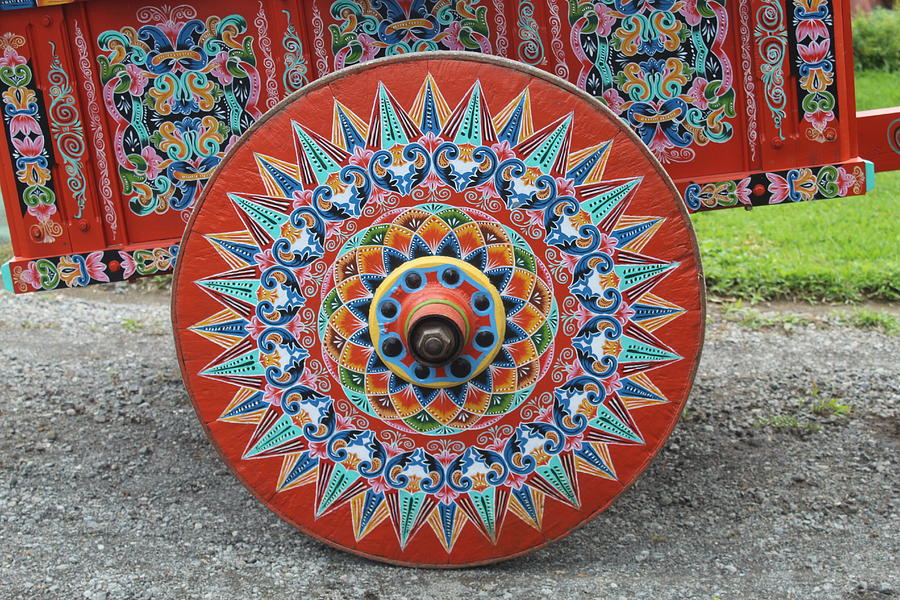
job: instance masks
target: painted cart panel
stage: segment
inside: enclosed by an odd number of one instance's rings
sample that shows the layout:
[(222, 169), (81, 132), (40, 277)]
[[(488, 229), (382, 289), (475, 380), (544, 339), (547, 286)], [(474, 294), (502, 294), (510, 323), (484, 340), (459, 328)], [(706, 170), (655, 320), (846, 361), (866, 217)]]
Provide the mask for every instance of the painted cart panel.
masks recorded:
[[(2, 2), (2, 8), (30, 8), (3, 12), (0, 18), (0, 79), (5, 143), (0, 143), (0, 173), (16, 258), (3, 268), (4, 286), (17, 292), (77, 286), (166, 272), (171, 268), (184, 225), (207, 180), (233, 142), (268, 109), (310, 81), (342, 67), (404, 52), (454, 50), (490, 53), (533, 65), (561, 76), (598, 97), (635, 130), (676, 181), (691, 211), (771, 204), (861, 194), (872, 184), (871, 164), (858, 157), (847, 0), (643, 0), (559, 1), (441, 0), (196, 2), (168, 6), (98, 0), (70, 3)], [(367, 122), (369, 116), (344, 112), (343, 118)], [(527, 130), (533, 124), (519, 121), (514, 125)]]

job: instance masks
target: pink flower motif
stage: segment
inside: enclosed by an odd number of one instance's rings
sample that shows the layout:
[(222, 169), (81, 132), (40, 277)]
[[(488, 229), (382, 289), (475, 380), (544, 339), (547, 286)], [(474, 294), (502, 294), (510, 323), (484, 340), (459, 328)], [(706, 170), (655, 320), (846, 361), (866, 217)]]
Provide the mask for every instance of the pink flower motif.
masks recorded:
[(824, 131), (828, 123), (834, 119), (834, 115), (833, 111), (824, 111), (820, 109), (813, 112), (805, 114), (804, 119), (810, 123), (814, 129), (820, 132)]
[(428, 132), (417, 141), (427, 149), (429, 153), (434, 152), (437, 148), (444, 140), (436, 136), (432, 132)]
[(26, 114), (18, 114), (11, 117), (9, 126), (11, 136), (36, 134), (34, 135), (42, 135), (39, 123), (31, 116)]
[(709, 82), (704, 77), (697, 77), (693, 82), (687, 93), (687, 97), (691, 99), (692, 103), (699, 109), (704, 110), (708, 107), (708, 102), (705, 97), (705, 92)]
[(310, 190), (303, 190), (299, 191), (295, 191), (292, 196), (292, 208), (294, 209), (302, 207), (310, 207), (313, 203), (313, 192)]
[(501, 162), (515, 157), (515, 153), (507, 139), (500, 142), (492, 144), (491, 148), (497, 156), (499, 161)]
[(264, 271), (276, 264), (276, 262), (272, 253), (271, 249), (266, 249), (254, 255), (254, 259), (261, 270)]
[(362, 46), (362, 55), (360, 59), (360, 63), (374, 59), (377, 55), (379, 49), (376, 40), (367, 34), (362, 33), (357, 36), (357, 39)]
[(131, 254), (121, 251), (118, 252), (121, 261), (121, 265), (123, 270), (123, 279), (129, 279), (136, 271), (136, 264)]
[(590, 311), (585, 308), (581, 303), (578, 303), (575, 308), (573, 315), (572, 315), (576, 324), (579, 329), (586, 323), (595, 315)]
[(561, 195), (574, 196), (575, 192), (575, 188), (573, 180), (562, 177), (556, 177), (555, 180), (557, 186), (558, 194)]
[(547, 422), (547, 423), (551, 422), (553, 417), (552, 414), (552, 408), (553, 407), (549, 406), (542, 407), (536, 420), (536, 421), (541, 422)]
[(256, 340), (267, 328), (256, 316), (253, 316), (245, 327), (246, 330), (252, 339)]
[(621, 107), (625, 102), (617, 90), (611, 88), (602, 93), (602, 98), (613, 112), (617, 114), (621, 112)]
[(770, 183), (768, 189), (771, 195), (769, 200), (769, 204), (775, 204), (783, 202), (787, 198), (789, 191), (788, 182), (782, 177), (775, 173), (765, 173)]
[(210, 74), (216, 77), (220, 83), (226, 86), (232, 82), (233, 78), (232, 74), (228, 70), (227, 65), (229, 58), (228, 52), (220, 51), (210, 62)]
[(600, 234), (602, 235), (601, 242), (598, 248), (598, 250), (607, 254), (611, 254), (617, 246), (618, 242), (618, 239), (611, 236), (604, 234)]
[(129, 93), (134, 96), (142, 96), (147, 82), (147, 77), (141, 68), (129, 62), (125, 67), (131, 81), (129, 89)]
[(89, 254), (85, 260), (85, 265), (88, 275), (95, 280), (101, 282), (109, 282), (109, 276), (105, 273), (106, 269), (106, 265), (103, 261), (103, 251), (98, 251)]
[(274, 386), (267, 384), (264, 390), (263, 397), (263, 401), (271, 405), (276, 406), (280, 406), (282, 398), (282, 390)]
[(615, 11), (602, 3), (599, 2), (595, 4), (594, 11), (597, 16), (598, 20), (597, 32), (599, 36), (608, 38), (617, 20)]
[(583, 435), (575, 435), (577, 436), (567, 437), (564, 446), (564, 451), (572, 451), (580, 449), (583, 443)]
[(489, 180), (484, 183), (476, 187), (475, 191), (479, 193), (482, 200), (487, 200), (493, 198), (498, 198), (499, 196), (496, 190), (493, 180)]
[(379, 476), (369, 480), (369, 485), (373, 492), (378, 493), (383, 493), (391, 489), (390, 485), (387, 482), (383, 477)]
[(39, 156), (44, 151), (44, 141), (42, 136), (40, 137), (13, 138), (12, 142), (17, 151), (25, 157), (32, 158)]
[(327, 442), (313, 441), (309, 443), (309, 451), (311, 456), (318, 458), (328, 458), (327, 447)]
[(520, 489), (524, 485), (528, 475), (510, 472), (507, 477), (506, 484), (515, 489)]
[(799, 41), (806, 39), (815, 40), (821, 38), (828, 38), (828, 31), (826, 26), (822, 20), (816, 19), (810, 19), (808, 20), (801, 20), (796, 29), (797, 37)]
[(372, 156), (373, 156), (375, 151), (357, 146), (348, 160), (350, 164), (364, 168), (368, 166)]
[(336, 420), (337, 430), (341, 431), (353, 429), (353, 425), (351, 419), (346, 416), (347, 415), (337, 414)]
[(612, 375), (602, 380), (602, 384), (607, 394), (607, 395), (612, 394), (623, 387), (622, 383), (620, 381), (620, 375), (617, 373), (613, 373)]
[(427, 190), (433, 191), (443, 185), (443, 182), (439, 176), (432, 170), (426, 177), (422, 184)]
[(444, 36), (441, 40), (441, 43), (448, 49), (461, 51), (465, 50), (465, 48), (459, 39), (461, 30), (461, 25), (459, 21), (454, 21), (446, 28)]
[(702, 19), (697, 7), (697, 0), (686, 0), (685, 5), (681, 12), (688, 25), (695, 26), (699, 24)]
[(830, 40), (827, 38), (820, 42), (816, 42), (812, 41), (805, 45), (798, 45), (797, 48), (801, 58), (804, 62), (813, 64), (821, 62), (825, 59), (828, 54), (830, 47)]
[[(306, 367), (303, 371), (298, 381), (299, 384), (315, 390), (318, 385), (319, 378), (317, 374)], [(349, 421), (344, 417), (338, 417), (338, 423), (341, 429), (346, 429), (353, 428), (349, 425)], [(289, 326), (289, 330), (293, 334), (295, 333)], [(296, 334), (295, 337), (299, 337)], [(340, 420), (344, 418), (344, 421)]]
[(456, 457), (457, 459), (458, 454), (449, 451), (443, 450), (433, 455), (442, 465), (446, 466), (450, 464)]
[(750, 197), (751, 191), (749, 186), (750, 182), (750, 178), (746, 177), (739, 182), (735, 191), (735, 193), (740, 203), (748, 206), (752, 204)]
[(565, 366), (565, 370), (567, 378), (570, 379), (586, 374), (580, 362), (574, 361)]
[(40, 278), (35, 261), (30, 261), (25, 269), (19, 274), (19, 281), (24, 283), (35, 289), (40, 289), (41, 287)]
[(446, 485), (442, 488), (435, 495), (439, 502), (446, 504), (450, 504), (454, 502), (459, 495), (459, 494), (450, 488), (450, 487)]
[(3, 55), (0, 59), (0, 67), (13, 67), (27, 64), (27, 60), (22, 56), (12, 47), (7, 47), (4, 51)]
[(836, 182), (838, 186), (840, 196), (844, 196), (848, 195), (849, 189), (857, 183), (856, 176), (852, 174), (842, 167), (838, 167), (838, 176)]
[(613, 315), (615, 319), (624, 324), (628, 321), (634, 316), (635, 312), (629, 305), (624, 302), (622, 302), (619, 307)]
[(149, 180), (156, 179), (162, 170), (159, 168), (163, 161), (157, 154), (155, 150), (152, 146), (146, 146), (141, 152), (141, 156), (145, 160), (147, 165), (146, 174)]
[(49, 221), (53, 214), (57, 213), (56, 205), (40, 203), (40, 204), (28, 208), (27, 213), (35, 217), (41, 222)]

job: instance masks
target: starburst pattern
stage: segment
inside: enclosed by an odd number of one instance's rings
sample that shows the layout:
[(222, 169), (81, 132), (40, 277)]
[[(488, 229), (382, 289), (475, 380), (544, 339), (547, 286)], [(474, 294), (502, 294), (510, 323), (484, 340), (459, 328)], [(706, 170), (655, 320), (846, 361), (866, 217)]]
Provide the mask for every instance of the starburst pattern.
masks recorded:
[[(628, 213), (643, 177), (604, 179), (604, 170), (616, 147), (613, 140), (573, 150), (574, 114), (533, 115), (528, 87), (494, 116), (478, 81), (450, 109), (434, 78), (428, 74), (410, 110), (403, 108), (385, 85), (379, 84), (368, 123), (336, 100), (331, 132), (314, 131), (299, 121), (292, 126), (296, 157), (255, 155), (261, 183), (260, 194), (228, 193), (240, 229), (206, 235), (224, 269), (194, 282), (222, 306), (190, 329), (222, 349), (197, 375), (233, 386), (234, 398), (222, 404), (221, 420), (248, 428), (241, 461), (280, 460), (276, 494), (312, 493), (308, 510), (317, 518), (344, 509), (357, 544), (383, 528), (392, 529), (399, 553), (415, 539), (428, 536), (450, 555), (467, 530), (478, 531), (487, 544), (497, 546), (508, 519), (517, 519), (544, 535), (547, 511), (556, 505), (593, 512), (582, 491), (588, 479), (618, 480), (613, 447), (646, 445), (641, 416), (669, 402), (653, 381), (652, 370), (683, 360), (658, 334), (686, 310), (652, 293), (680, 264), (643, 253), (666, 219)], [(467, 261), (488, 276), (503, 298), (513, 334), (481, 379), (463, 387), (427, 390), (392, 379), (373, 351), (366, 326), (373, 292), (392, 270), (416, 257), (444, 255)], [(397, 413), (405, 401), (431, 418), (440, 440)], [(463, 414), (493, 417), (472, 428), (457, 419)], [(526, 222), (541, 235), (529, 242), (517, 232)], [(561, 255), (572, 268), (548, 270), (543, 261), (559, 263)], [(488, 216), (475, 209), (487, 203), (504, 208)], [(336, 225), (349, 225), (349, 239)]]

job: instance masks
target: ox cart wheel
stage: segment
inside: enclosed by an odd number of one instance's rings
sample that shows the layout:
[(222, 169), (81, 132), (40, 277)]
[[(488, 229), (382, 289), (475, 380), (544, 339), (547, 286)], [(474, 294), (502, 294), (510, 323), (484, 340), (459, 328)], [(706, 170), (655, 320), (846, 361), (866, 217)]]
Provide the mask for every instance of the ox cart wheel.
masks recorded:
[(311, 84), (273, 109), (232, 148), (200, 200), (184, 236), (173, 292), (173, 317), (183, 377), (201, 422), (233, 472), (264, 504), (304, 532), (346, 551), (397, 564), (439, 566), (475, 565), (510, 558), (560, 538), (606, 508), (644, 469), (671, 432), (688, 395), (702, 345), (704, 296), (695, 238), (679, 196), (665, 172), (638, 139), (597, 101), (551, 75), (497, 58), (444, 53), (403, 56), (345, 70)]

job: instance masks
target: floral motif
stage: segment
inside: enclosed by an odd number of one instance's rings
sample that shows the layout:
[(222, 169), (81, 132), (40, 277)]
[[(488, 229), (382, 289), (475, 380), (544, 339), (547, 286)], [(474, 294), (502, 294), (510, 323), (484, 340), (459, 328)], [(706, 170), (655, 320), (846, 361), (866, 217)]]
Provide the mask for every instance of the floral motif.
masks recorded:
[(145, 24), (137, 30), (131, 27), (103, 32), (98, 38), (99, 48), (106, 53), (99, 56), (104, 105), (116, 124), (114, 147), (119, 163), (119, 174), (122, 190), (133, 212), (140, 215), (186, 210), (191, 207), (230, 143), (245, 131), (261, 114), (258, 105), (261, 84), (250, 36), (245, 36), (247, 25), (243, 17), (236, 15), (198, 19), (194, 8), (183, 5), (172, 8), (167, 7), (140, 9), (138, 17)]
[(836, 118), (835, 62), (832, 45), (832, 32), (833, 24), (829, 1), (825, 0), (793, 0), (793, 30), (797, 54), (797, 66), (799, 71), (798, 88), (801, 115), (806, 124), (806, 138), (816, 142), (831, 142), (837, 140), (837, 132), (831, 124)]
[(672, 0), (629, 2), (618, 0), (604, 0), (600, 2), (569, 2), (570, 45), (582, 67), (576, 83), (596, 97), (606, 100), (613, 111), (629, 123), (662, 162), (681, 162), (694, 159), (693, 147), (729, 141), (734, 133), (730, 120), (735, 116), (732, 67), (723, 46), (729, 23), (725, 5), (715, 1), (676, 3)]
[(481, 5), (480, 0), (417, 0), (411, 3), (402, 3), (398, 0), (338, 0), (331, 5), (331, 16), (339, 22), (329, 27), (334, 55), (333, 70), (381, 57), (411, 52), (437, 50), (466, 50), (491, 53), (490, 29), (487, 20), (487, 7)]
[(2, 38), (0, 45), (4, 53), (0, 59), (0, 82), (7, 88), (2, 92), (3, 118), (6, 125), (8, 146), (14, 164), (16, 183), (22, 213), (30, 216), (37, 222), (30, 227), (32, 241), (39, 243), (52, 243), (63, 234), (63, 229), (58, 217), (56, 194), (50, 169), (52, 160), (50, 150), (46, 145), (47, 136), (43, 104), (33, 78), (33, 72), (29, 61), (16, 50), (25, 44), (25, 38), (9, 34)]

